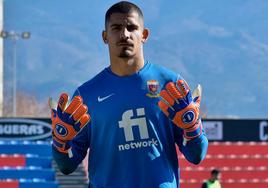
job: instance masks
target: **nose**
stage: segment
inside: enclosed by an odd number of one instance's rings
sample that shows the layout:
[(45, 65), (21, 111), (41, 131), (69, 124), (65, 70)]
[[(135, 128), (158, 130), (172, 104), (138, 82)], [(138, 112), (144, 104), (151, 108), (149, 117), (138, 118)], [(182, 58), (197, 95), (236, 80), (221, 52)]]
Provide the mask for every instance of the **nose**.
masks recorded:
[(120, 38), (123, 39), (128, 39), (130, 34), (130, 32), (126, 29), (128, 28), (123, 28), (120, 34)]

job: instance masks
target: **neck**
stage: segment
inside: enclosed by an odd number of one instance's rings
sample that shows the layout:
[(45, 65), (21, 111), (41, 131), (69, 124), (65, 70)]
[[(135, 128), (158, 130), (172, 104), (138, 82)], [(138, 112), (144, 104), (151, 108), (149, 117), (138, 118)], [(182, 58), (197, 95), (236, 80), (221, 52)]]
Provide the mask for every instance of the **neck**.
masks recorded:
[(124, 58), (111, 58), (111, 71), (115, 74), (119, 76), (128, 76), (133, 74), (137, 72), (141, 69), (143, 68), (144, 64), (144, 58), (142, 57), (138, 58), (134, 58), (130, 59)]

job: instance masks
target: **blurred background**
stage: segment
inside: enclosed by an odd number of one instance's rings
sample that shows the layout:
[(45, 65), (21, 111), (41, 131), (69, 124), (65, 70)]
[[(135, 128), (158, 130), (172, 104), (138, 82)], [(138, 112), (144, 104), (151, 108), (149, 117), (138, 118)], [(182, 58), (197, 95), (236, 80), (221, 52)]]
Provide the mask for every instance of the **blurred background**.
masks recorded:
[[(190, 0), (176, 0), (171, 1), (159, 0), (132, 0), (144, 11), (145, 27), (150, 29), (149, 39), (144, 47), (145, 53), (145, 59), (153, 63), (162, 65), (173, 70), (186, 79), (192, 89), (200, 83), (203, 88), (201, 111), (203, 118), (203, 125), (209, 140), (209, 148), (207, 158), (198, 166), (190, 165), (178, 150), (181, 173), (181, 188), (199, 188), (204, 181), (210, 178), (210, 171), (215, 168), (219, 169), (221, 173), (221, 182), (224, 188), (268, 188), (268, 78), (267, 74), (268, 58), (268, 0), (204, 0), (200, 1)], [(104, 16), (107, 9), (117, 1), (113, 0), (100, 1), (96, 0), (0, 0), (0, 155), (0, 187), (7, 188), (87, 188), (87, 158), (72, 176), (63, 176), (56, 167), (51, 155), (51, 128), (49, 116), (50, 112), (47, 104), (48, 98), (52, 97), (57, 100), (61, 92), (68, 92), (71, 96), (76, 88), (109, 65), (108, 47), (102, 41), (101, 34), (104, 28)]]
[[(145, 46), (145, 58), (150, 62), (163, 65), (175, 71), (186, 79), (193, 89), (199, 82), (203, 87), (202, 111), (206, 117), (223, 117), (260, 118), (267, 117), (268, 111), (268, 78), (266, 68), (268, 64), (268, 15), (267, 11), (268, 5), (267, 0), (249, 0), (221, 1), (205, 0), (201, 1), (185, 0), (172, 1), (156, 0), (132, 1), (142, 8), (145, 18), (145, 26), (151, 30), (149, 39)], [(78, 2), (69, 0), (5, 0), (1, 2), (3, 8), (1, 26), (6, 35), (1, 40), (3, 51), (2, 68), (3, 80), (2, 85), (3, 89), (2, 116), (12, 116), (16, 106), (16, 116), (48, 116), (47, 101), (49, 95), (56, 99), (63, 90), (71, 95), (78, 86), (92, 77), (101, 70), (109, 65), (109, 60), (107, 46), (102, 42), (101, 33), (104, 28), (104, 15), (108, 7), (117, 1), (111, 0), (102, 1), (92, 0), (79, 0)], [(30, 36), (22, 37), (25, 32)]]

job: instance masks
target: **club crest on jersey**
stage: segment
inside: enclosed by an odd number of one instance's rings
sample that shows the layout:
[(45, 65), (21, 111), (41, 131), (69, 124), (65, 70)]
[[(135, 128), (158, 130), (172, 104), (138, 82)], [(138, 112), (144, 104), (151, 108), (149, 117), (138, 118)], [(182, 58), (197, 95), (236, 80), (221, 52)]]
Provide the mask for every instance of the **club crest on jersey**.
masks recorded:
[(159, 97), (159, 91), (158, 93), (159, 87), (159, 82), (156, 80), (150, 80), (148, 81), (147, 82), (147, 87), (149, 92), (146, 94), (148, 97), (155, 98)]

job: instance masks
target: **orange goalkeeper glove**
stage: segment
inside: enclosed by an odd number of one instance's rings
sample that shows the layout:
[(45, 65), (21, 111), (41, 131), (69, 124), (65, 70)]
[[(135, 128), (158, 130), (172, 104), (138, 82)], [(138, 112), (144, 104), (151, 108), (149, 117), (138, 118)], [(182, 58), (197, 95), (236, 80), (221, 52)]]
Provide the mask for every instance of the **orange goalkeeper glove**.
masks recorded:
[(175, 83), (171, 82), (167, 83), (165, 89), (160, 92), (161, 99), (158, 103), (158, 105), (165, 115), (169, 117), (176, 125), (184, 130), (184, 134), (185, 138), (190, 139), (194, 138), (200, 135), (202, 131), (201, 121), (199, 118), (199, 112), (201, 97), (201, 87), (199, 84), (193, 93), (193, 97), (189, 87), (187, 83), (183, 80), (179, 80)]
[(53, 102), (51, 98), (49, 100), (49, 105), (51, 109), (52, 131), (53, 144), (58, 151), (64, 153), (68, 153), (68, 148), (69, 150), (70, 146), (68, 142), (72, 140), (85, 125), (90, 121), (90, 117), (88, 113), (87, 112), (88, 108), (87, 107), (83, 102), (81, 96), (75, 96), (68, 106), (67, 106), (69, 95), (63, 92), (60, 96), (59, 100), (57, 105)]

